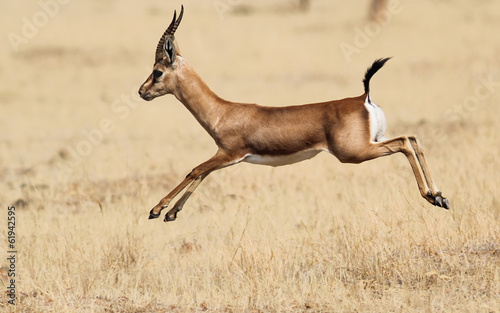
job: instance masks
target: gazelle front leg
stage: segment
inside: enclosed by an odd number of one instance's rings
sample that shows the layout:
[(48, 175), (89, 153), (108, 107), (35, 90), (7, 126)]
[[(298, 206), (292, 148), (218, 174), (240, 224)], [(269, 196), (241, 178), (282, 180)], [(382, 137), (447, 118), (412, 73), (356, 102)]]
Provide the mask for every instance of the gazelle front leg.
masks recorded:
[(191, 184), (182, 196), (175, 204), (173, 208), (169, 210), (165, 216), (164, 221), (165, 222), (169, 221), (173, 221), (176, 219), (177, 215), (178, 212), (181, 211), (185, 203), (192, 194), (194, 191), (202, 181), (208, 174), (199, 177), (191, 183)]
[(159, 203), (150, 211), (149, 219), (154, 219), (159, 217), (161, 213), (162, 210), (167, 207), (173, 198), (180, 192), (190, 183), (194, 180), (188, 176), (190, 175), (188, 175), (182, 182), (171, 191), (168, 195), (161, 199)]
[(166, 215), (164, 221), (171, 221), (175, 220), (177, 213), (181, 210), (183, 205), (201, 182), (207, 175), (213, 171), (239, 162), (243, 158), (236, 158), (232, 157), (220, 149), (212, 158), (194, 168), (178, 186), (177, 186), (150, 211), (149, 219), (159, 218), (162, 210), (169, 205), (173, 198), (177, 196), (183, 189), (189, 186), (188, 190), (186, 192)]

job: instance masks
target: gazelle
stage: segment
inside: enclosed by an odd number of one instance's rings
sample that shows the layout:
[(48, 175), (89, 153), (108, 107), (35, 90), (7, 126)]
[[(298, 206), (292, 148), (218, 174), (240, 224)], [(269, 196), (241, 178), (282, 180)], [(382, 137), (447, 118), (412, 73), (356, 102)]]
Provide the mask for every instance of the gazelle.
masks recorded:
[(207, 175), (216, 170), (241, 162), (277, 166), (294, 163), (311, 158), (323, 151), (331, 153), (344, 163), (358, 163), (399, 152), (406, 154), (416, 179), (421, 196), (434, 205), (449, 209), (449, 201), (443, 197), (433, 181), (420, 144), (415, 136), (402, 136), (391, 139), (383, 138), (386, 127), (384, 112), (371, 99), (369, 93), (369, 82), (373, 75), (384, 65), (388, 58), (376, 60), (366, 72), (363, 80), (364, 92), (361, 96), (319, 103), (281, 107), (271, 107), (227, 101), (221, 98), (210, 89), (181, 55), (175, 41), (174, 34), (181, 21), (184, 11), (182, 6), (178, 19), (175, 10), (172, 22), (162, 36), (157, 46), (155, 60), (152, 73), (139, 89), (140, 96), (147, 101), (168, 94), (173, 94), (194, 116), (215, 141), (219, 149), (212, 158), (194, 168), (181, 183), (177, 186), (150, 211), (149, 219), (158, 218), (162, 210), (187, 186), (186, 192), (165, 215), (164, 221), (173, 221), (187, 200)]

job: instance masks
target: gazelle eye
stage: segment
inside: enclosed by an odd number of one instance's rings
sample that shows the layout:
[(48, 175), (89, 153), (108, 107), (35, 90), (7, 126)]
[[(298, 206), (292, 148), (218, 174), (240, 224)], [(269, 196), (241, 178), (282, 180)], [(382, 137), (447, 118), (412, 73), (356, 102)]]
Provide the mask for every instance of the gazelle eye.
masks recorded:
[(159, 70), (155, 70), (154, 69), (153, 74), (154, 79), (159, 79), (163, 74), (163, 72)]

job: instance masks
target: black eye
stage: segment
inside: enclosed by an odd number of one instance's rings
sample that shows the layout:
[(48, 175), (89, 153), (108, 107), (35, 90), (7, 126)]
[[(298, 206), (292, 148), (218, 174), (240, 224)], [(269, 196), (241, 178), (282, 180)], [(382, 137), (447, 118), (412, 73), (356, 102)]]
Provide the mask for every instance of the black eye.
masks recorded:
[(153, 78), (155, 79), (159, 79), (163, 74), (163, 72), (159, 70), (154, 70), (153, 73)]

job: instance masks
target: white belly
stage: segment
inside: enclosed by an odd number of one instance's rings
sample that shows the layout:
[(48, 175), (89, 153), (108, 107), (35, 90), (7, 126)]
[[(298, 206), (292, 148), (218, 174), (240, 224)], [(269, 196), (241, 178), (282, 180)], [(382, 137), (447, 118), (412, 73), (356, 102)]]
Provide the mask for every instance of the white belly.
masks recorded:
[(242, 160), (249, 163), (273, 166), (279, 166), (296, 163), (305, 160), (309, 159), (315, 156), (323, 150), (321, 149), (311, 149), (297, 152), (292, 154), (284, 155), (270, 156), (272, 155), (259, 155), (249, 154)]

